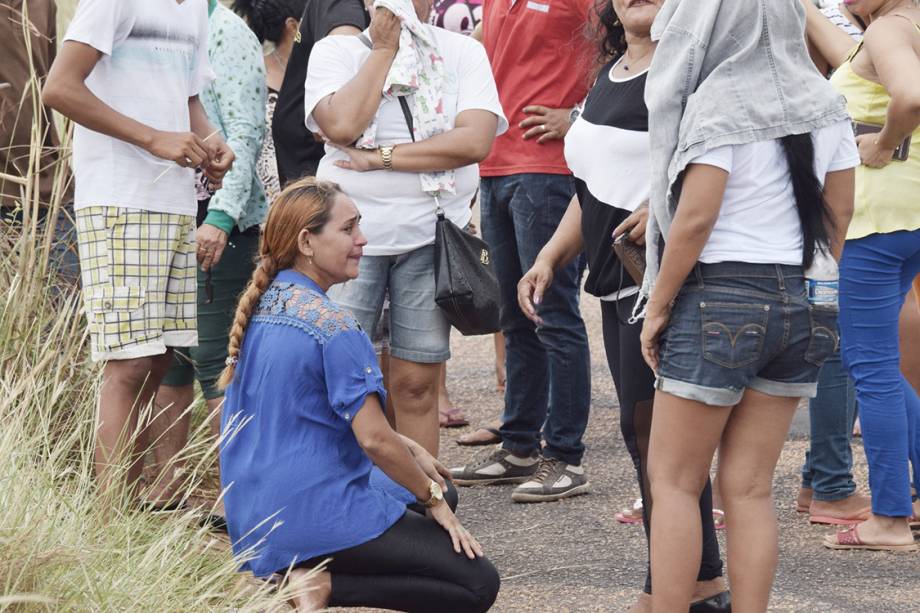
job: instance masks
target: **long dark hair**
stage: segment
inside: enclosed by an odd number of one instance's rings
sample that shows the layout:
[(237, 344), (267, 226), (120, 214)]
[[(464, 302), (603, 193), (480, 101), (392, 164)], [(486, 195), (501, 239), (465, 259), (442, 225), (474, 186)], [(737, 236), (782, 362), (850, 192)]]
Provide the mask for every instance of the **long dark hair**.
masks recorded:
[(614, 11), (611, 0), (598, 0), (595, 5), (595, 10), (598, 22), (588, 24), (590, 38), (596, 41), (597, 49), (597, 64), (599, 68), (611, 60), (619, 58), (626, 50), (625, 29)]
[(827, 225), (831, 220), (823, 193), (823, 188), (815, 172), (814, 144), (810, 133), (785, 136), (780, 139), (787, 161), (798, 213), (803, 233), (803, 267), (807, 269), (812, 263), (816, 247), (828, 248), (829, 244)]
[(261, 44), (266, 40), (276, 43), (280, 41), (287, 18), (300, 19), (304, 12), (306, 0), (234, 0), (231, 9), (246, 19), (250, 28), (256, 35)]

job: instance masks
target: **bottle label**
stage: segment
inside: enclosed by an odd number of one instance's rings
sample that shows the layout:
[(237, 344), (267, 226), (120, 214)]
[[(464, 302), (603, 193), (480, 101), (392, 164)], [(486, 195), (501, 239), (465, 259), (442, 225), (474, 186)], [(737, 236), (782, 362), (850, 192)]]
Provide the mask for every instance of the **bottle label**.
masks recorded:
[(838, 280), (819, 280), (807, 279), (808, 300), (811, 304), (818, 305), (837, 305), (839, 292), (839, 284)]

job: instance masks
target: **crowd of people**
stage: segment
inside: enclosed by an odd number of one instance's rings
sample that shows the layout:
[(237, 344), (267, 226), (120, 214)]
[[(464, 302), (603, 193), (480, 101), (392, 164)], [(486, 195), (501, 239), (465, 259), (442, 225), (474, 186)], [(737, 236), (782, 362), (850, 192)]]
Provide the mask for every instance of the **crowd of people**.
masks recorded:
[[(920, 4), (914, 0), (849, 0), (820, 9), (810, 0), (484, 0), (235, 0), (81, 0), (59, 48), (55, 49), (53, 2), (22, 0), (2, 9), (0, 47), (25, 60), (0, 69), (4, 118), (29, 107), (28, 123), (46, 123), (49, 156), (58, 143), (46, 110), (28, 100), (29, 65), (43, 77), (42, 102), (73, 121), (73, 190), (43, 175), (39, 198), (73, 201), (56, 220), (41, 218), (60, 245), (62, 278), (79, 274), (93, 360), (104, 364), (97, 420), (96, 474), (102, 499), (125, 492), (150, 511), (184, 509), (182, 459), (197, 382), (219, 441), (223, 508), (203, 519), (228, 535), (246, 573), (295, 586), (299, 610), (358, 605), (408, 611), (486, 611), (498, 597), (500, 574), (456, 516), (460, 487), (511, 484), (514, 502), (539, 503), (590, 493), (583, 440), (592, 400), (588, 337), (581, 313), (582, 290), (599, 300), (605, 354), (618, 399), (622, 437), (635, 467), (640, 499), (616, 519), (643, 525), (649, 548), (648, 573), (632, 611), (767, 611), (779, 554), (772, 477), (800, 400), (809, 399), (811, 437), (796, 508), (813, 522), (840, 527), (822, 541), (830, 549), (918, 552), (912, 529), (920, 525), (920, 81)], [(445, 391), (451, 326), (435, 300), (435, 224), (438, 214), (473, 233), (475, 204), (499, 286), (501, 335), (496, 335), (497, 371), (505, 399), (499, 427), (476, 430), (457, 442), (488, 447), (458, 468), (439, 462), (439, 427), (467, 424)], [(21, 121), (4, 122), (0, 131), (0, 186), (5, 224), (23, 223), (18, 177), (28, 174)], [(857, 416), (869, 468), (868, 497), (853, 480), (851, 443)], [(140, 489), (144, 455), (151, 445), (159, 476)], [(728, 581), (716, 530), (727, 530)], [(71, 248), (76, 233), (80, 273)]]

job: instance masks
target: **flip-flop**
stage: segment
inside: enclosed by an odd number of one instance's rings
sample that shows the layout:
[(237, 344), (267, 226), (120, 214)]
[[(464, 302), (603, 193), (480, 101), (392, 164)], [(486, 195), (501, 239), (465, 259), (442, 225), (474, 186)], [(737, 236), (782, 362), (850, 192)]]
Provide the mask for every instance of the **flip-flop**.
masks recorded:
[[(461, 446), (481, 446), (494, 445), (501, 442), (501, 436), (498, 428), (488, 427), (481, 427), (474, 431), (460, 436), (456, 441), (457, 444)], [(488, 439), (481, 439), (477, 440), (472, 437), (484, 431), (491, 435)]]
[(840, 550), (862, 550), (896, 552), (915, 552), (920, 550), (920, 546), (915, 543), (911, 544), (899, 545), (869, 544), (863, 543), (859, 537), (856, 525), (831, 535), (826, 535), (823, 542), (824, 546), (831, 549)]
[(644, 522), (642, 514), (643, 504), (642, 499), (640, 498), (633, 503), (632, 507), (623, 509), (615, 514), (615, 519), (620, 523), (628, 525), (640, 525)]
[(451, 428), (464, 427), (470, 424), (464, 415), (462, 409), (454, 407), (443, 413), (439, 412), (439, 426), (443, 428)]

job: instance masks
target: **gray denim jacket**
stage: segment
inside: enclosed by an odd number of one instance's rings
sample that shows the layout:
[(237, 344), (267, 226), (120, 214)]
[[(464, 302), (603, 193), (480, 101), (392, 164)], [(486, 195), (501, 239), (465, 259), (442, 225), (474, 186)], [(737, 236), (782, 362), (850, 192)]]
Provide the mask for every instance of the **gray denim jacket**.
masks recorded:
[(659, 271), (659, 238), (667, 237), (677, 203), (681, 173), (692, 160), (717, 147), (774, 139), (793, 134), (806, 133), (848, 118), (845, 101), (815, 68), (806, 49), (804, 34), (804, 9), (797, 0), (665, 0), (652, 29), (652, 38), (659, 41), (647, 79), (645, 98), (649, 111), (649, 130), (651, 149), (651, 171), (650, 216), (647, 233), (647, 269), (636, 313), (649, 295)]

